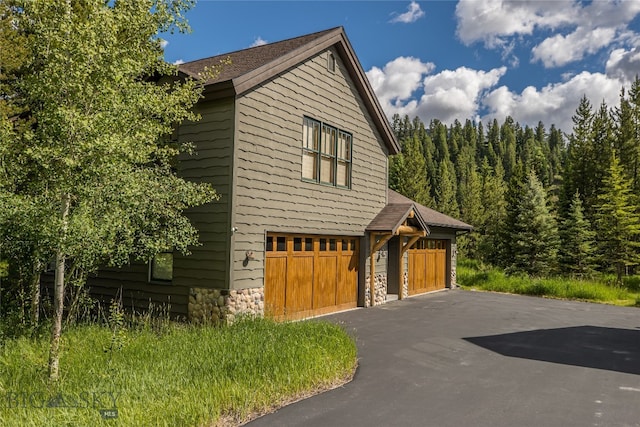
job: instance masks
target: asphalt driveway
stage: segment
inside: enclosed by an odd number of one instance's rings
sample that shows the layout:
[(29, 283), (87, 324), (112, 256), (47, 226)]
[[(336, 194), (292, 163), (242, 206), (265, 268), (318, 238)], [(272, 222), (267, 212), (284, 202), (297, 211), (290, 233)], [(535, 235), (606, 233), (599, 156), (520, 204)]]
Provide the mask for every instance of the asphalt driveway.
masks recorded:
[(640, 309), (458, 290), (420, 296), (369, 309), (361, 309), (325, 317), (330, 321), (343, 323), (357, 341), (360, 364), (354, 380), (345, 386), (293, 404), (248, 424), (252, 426), (368, 426), (640, 426)]

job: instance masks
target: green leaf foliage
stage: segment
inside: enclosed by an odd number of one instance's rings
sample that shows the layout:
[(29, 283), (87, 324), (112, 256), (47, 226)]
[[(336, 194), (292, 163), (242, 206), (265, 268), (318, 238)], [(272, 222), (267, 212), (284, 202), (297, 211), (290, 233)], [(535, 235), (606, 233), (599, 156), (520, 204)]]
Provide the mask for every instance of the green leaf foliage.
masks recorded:
[[(186, 120), (198, 120), (190, 109), (200, 97), (201, 84), (195, 80), (178, 81), (176, 67), (164, 61), (158, 32), (186, 27), (182, 15), (190, 3), (146, 0), (109, 2), (95, 1), (74, 2), (58, 1), (44, 2), (16, 1), (10, 13), (16, 27), (8, 35), (23, 34), (29, 59), (19, 80), (5, 80), (5, 91), (17, 94), (14, 101), (29, 117), (29, 126), (6, 128), (8, 117), (2, 118), (5, 124), (0, 152), (0, 162), (3, 166), (2, 196), (15, 216), (5, 216), (5, 222), (31, 229), (12, 232), (6, 239), (34, 241), (46, 234), (38, 251), (47, 256), (59, 250), (89, 271), (102, 264), (123, 265), (132, 257), (144, 259), (159, 251), (174, 248), (187, 253), (189, 245), (197, 244), (197, 233), (183, 214), (186, 208), (215, 200), (217, 194), (209, 185), (190, 182), (176, 176), (174, 166), (176, 157), (191, 150), (190, 144), (170, 138), (176, 125)], [(66, 195), (71, 201), (68, 219), (63, 225), (60, 213)], [(24, 205), (37, 210), (28, 221), (21, 212)]]
[(145, 261), (159, 251), (176, 249), (187, 254), (190, 246), (198, 244), (197, 231), (184, 214), (185, 209), (214, 201), (218, 196), (210, 184), (187, 181), (177, 176), (175, 166), (178, 155), (187, 155), (194, 149), (189, 143), (173, 136), (174, 130), (185, 120), (193, 121), (199, 118), (191, 109), (201, 96), (202, 81), (179, 79), (176, 66), (164, 62), (159, 32), (187, 29), (184, 14), (192, 2), (177, 0), (76, 1), (62, 0), (41, 1), (9, 0), (2, 3), (2, 21), (0, 27), (0, 46), (16, 46), (26, 53), (16, 56), (7, 72), (1, 76), (0, 99), (5, 100), (0, 112), (0, 198), (5, 208), (0, 216), (0, 235), (5, 254), (9, 253), (17, 265), (33, 265), (30, 275), (37, 278), (42, 268), (55, 256), (54, 310), (49, 367), (50, 379), (57, 379), (62, 317), (67, 284), (71, 281), (80, 288), (89, 273), (104, 265), (119, 266), (136, 259)]

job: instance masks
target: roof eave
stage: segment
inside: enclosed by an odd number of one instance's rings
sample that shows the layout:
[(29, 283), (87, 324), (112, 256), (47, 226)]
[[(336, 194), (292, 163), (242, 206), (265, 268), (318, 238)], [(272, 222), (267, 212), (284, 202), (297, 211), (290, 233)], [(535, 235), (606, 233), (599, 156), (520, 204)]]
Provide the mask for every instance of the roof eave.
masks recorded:
[(222, 82), (217, 82), (214, 84), (205, 85), (203, 92), (203, 97), (206, 99), (217, 99), (236, 96), (236, 90), (235, 85), (233, 80), (227, 80)]

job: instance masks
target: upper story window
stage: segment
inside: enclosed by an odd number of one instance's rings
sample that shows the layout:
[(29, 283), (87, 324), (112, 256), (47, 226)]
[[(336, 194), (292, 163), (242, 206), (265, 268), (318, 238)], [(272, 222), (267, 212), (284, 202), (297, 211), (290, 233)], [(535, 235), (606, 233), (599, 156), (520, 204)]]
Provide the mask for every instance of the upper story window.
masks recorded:
[(328, 52), (327, 55), (327, 69), (332, 73), (334, 73), (336, 68), (336, 60), (332, 52)]
[(351, 168), (352, 138), (351, 134), (325, 123), (305, 117), (303, 127), (302, 179), (310, 181), (345, 188), (351, 188)]

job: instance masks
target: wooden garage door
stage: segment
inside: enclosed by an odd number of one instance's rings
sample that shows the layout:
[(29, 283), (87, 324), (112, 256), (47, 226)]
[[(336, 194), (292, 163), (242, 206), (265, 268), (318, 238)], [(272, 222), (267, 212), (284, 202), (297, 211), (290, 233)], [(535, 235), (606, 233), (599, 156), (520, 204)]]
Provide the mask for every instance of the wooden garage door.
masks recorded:
[(446, 240), (420, 239), (408, 252), (408, 269), (408, 281), (409, 295), (414, 295), (431, 291), (443, 289), (446, 287)]
[(278, 319), (298, 319), (357, 307), (357, 291), (358, 239), (353, 237), (288, 235), (278, 234), (268, 234), (266, 243), (265, 314)]

